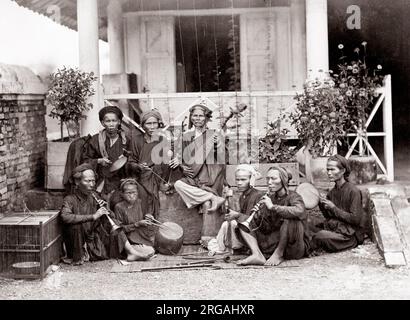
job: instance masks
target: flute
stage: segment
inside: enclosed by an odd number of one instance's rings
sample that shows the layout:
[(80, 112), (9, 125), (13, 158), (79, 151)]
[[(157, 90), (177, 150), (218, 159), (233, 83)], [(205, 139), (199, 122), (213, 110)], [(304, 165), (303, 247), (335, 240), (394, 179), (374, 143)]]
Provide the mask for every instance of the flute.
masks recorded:
[(267, 191), (262, 197), (254, 206), (251, 210), (250, 213), (251, 213), (247, 220), (246, 220), (243, 222), (239, 222), (238, 225), (239, 229), (240, 229), (245, 232), (249, 233), (257, 230), (259, 227), (252, 229), (250, 228), (250, 224), (252, 220), (253, 220), (256, 213), (259, 213), (264, 204), (263, 202), (263, 198), (266, 196), (269, 196), (269, 191)]
[(110, 211), (107, 207), (107, 203), (103, 200), (104, 202), (104, 204), (100, 204), (100, 202), (98, 201), (102, 200), (102, 199), (97, 197), (96, 193), (92, 192), (91, 193), (91, 194), (97, 203), (99, 209), (100, 208), (105, 208), (107, 212), (105, 215), (106, 216), (111, 227), (111, 232), (113, 232), (121, 227), (116, 224), (109, 215)]

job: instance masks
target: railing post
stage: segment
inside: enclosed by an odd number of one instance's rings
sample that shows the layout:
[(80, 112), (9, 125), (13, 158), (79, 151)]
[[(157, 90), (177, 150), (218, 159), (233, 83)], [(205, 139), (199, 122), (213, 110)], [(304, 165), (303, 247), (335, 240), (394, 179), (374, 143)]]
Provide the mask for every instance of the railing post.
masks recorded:
[(385, 134), (384, 139), (384, 154), (386, 166), (387, 176), (388, 181), (394, 181), (394, 160), (393, 135), (392, 102), (392, 96), (391, 79), (391, 75), (387, 75), (384, 80), (385, 99), (383, 105), (383, 126)]

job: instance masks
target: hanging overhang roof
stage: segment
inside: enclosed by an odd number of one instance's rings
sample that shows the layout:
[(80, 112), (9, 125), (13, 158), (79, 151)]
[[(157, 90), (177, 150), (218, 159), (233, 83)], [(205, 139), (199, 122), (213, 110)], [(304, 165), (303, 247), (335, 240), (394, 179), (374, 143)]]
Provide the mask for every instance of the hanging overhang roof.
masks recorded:
[[(230, 8), (232, 5), (232, 0), (115, 0), (123, 2), (123, 12), (144, 11), (169, 10), (203, 9), (220, 8)], [(77, 0), (13, 0), (19, 5), (50, 18), (54, 21), (71, 29), (77, 31)], [(233, 5), (236, 8), (259, 7), (276, 6), (288, 6), (291, 0), (233, 0)], [(107, 41), (107, 6), (110, 0), (98, 0), (99, 14), (99, 36), (101, 40)], [(55, 10), (59, 10), (59, 22), (56, 18), (58, 14)]]
[[(54, 21), (71, 29), (77, 31), (77, 0), (14, 0), (17, 4), (47, 17)], [(106, 7), (108, 3), (108, 0), (98, 0), (99, 12), (99, 35), (100, 39), (106, 41), (107, 39), (107, 22)]]

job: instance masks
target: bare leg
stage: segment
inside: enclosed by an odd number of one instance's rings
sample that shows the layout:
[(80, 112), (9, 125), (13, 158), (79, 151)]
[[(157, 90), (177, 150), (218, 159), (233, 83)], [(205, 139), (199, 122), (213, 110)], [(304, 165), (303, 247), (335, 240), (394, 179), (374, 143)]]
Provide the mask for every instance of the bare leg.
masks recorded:
[(265, 265), (272, 266), (276, 266), (280, 264), (284, 261), (284, 252), (288, 242), (288, 220), (284, 220), (284, 221), (281, 226), (280, 230), (279, 241), (278, 245), (276, 249), (270, 258), (266, 261)]
[(265, 264), (266, 260), (259, 248), (256, 238), (251, 234), (240, 230), (242, 237), (245, 241), (251, 250), (252, 254), (248, 257), (237, 262), (237, 265), (261, 265)]
[(211, 201), (209, 200), (207, 201), (206, 201), (201, 205), (200, 206), (200, 210), (199, 212), (203, 214), (207, 214), (209, 210), (209, 209), (211, 206)]

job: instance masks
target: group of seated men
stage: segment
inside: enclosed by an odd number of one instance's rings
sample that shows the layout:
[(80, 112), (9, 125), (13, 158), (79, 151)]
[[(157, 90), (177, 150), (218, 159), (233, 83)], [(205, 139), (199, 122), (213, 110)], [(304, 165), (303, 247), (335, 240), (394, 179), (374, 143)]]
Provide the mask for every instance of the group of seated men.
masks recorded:
[[(225, 161), (215, 161), (218, 152), (223, 146), (223, 135), (218, 131), (209, 129), (207, 125), (212, 116), (212, 110), (201, 104), (190, 107), (188, 129), (177, 143), (182, 148), (177, 152), (168, 153), (166, 160), (163, 152), (158, 152), (166, 136), (157, 134), (164, 125), (160, 113), (154, 109), (141, 114), (141, 123), (144, 133), (140, 135), (133, 131), (127, 135), (121, 127), (123, 114), (118, 107), (112, 106), (101, 109), (98, 115), (103, 129), (89, 140), (83, 150), (83, 163), (72, 170), (71, 176), (74, 187), (72, 193), (64, 199), (60, 214), (64, 226), (63, 233), (66, 250), (66, 261), (77, 265), (85, 262), (115, 258), (123, 258), (129, 261), (146, 260), (155, 254), (154, 241), (157, 226), (152, 221), (158, 217), (160, 205), (159, 192), (166, 181), (176, 180), (173, 186), (188, 208), (197, 207), (200, 214), (218, 214), (219, 208), (225, 201), (221, 194), (225, 183)], [(358, 189), (347, 181), (350, 170), (347, 160), (338, 154), (329, 158), (327, 165), (328, 176), (336, 185), (319, 204), (325, 220), (312, 231), (307, 227), (307, 215), (303, 198), (297, 193), (289, 189), (290, 173), (277, 165), (268, 170), (266, 180), (269, 190), (264, 194), (254, 188), (257, 172), (250, 164), (237, 165), (235, 176), (239, 197), (239, 212), (229, 209), (225, 214), (225, 220), (216, 238), (219, 251), (238, 250), (249, 254), (245, 259), (238, 261), (238, 265), (278, 265), (286, 259), (301, 259), (320, 249), (333, 252), (352, 248), (363, 242), (361, 193)], [(253, 217), (249, 222), (249, 231), (237, 226), (248, 219), (252, 213)], [(127, 157), (126, 163), (117, 168), (113, 165), (122, 157)], [(112, 222), (121, 228), (111, 233)]]

